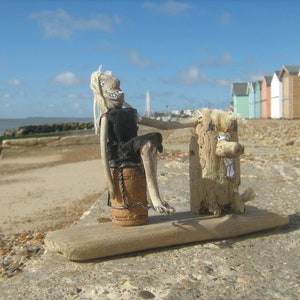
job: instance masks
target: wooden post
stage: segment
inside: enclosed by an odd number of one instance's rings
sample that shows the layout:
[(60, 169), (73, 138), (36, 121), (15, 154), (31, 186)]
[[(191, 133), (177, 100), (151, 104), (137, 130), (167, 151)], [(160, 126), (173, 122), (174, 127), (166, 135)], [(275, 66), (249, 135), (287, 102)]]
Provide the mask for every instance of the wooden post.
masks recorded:
[(239, 213), (244, 213), (244, 202), (241, 200), (238, 188), (240, 184), (240, 164), (239, 155), (243, 154), (244, 148), (238, 142), (237, 120), (232, 116), (234, 114), (216, 110), (209, 110), (207, 109), (202, 111), (202, 118), (196, 126), (194, 134), (191, 139), (190, 144), (190, 193), (191, 211), (198, 214), (207, 213), (211, 213), (218, 215), (227, 210)]

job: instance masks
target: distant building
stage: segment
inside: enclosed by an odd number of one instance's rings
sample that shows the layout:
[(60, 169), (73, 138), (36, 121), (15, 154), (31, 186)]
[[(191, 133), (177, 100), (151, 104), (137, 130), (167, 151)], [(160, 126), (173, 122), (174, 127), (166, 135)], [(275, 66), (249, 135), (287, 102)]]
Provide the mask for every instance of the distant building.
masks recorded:
[(255, 97), (254, 101), (255, 109), (255, 117), (256, 119), (260, 119), (262, 116), (262, 106), (261, 89), (262, 81), (259, 80), (257, 81), (256, 82), (254, 96)]
[(283, 118), (292, 119), (296, 118), (300, 118), (300, 79), (299, 74), (300, 66), (298, 65), (296, 66), (283, 66), (279, 76), (282, 83), (282, 92), (283, 114)]
[(251, 119), (255, 118), (255, 89), (256, 83), (254, 82), (249, 82), (248, 85), (249, 101), (249, 118)]
[(232, 100), (229, 106), (229, 107), (226, 108), (225, 111), (232, 112), (233, 112), (233, 103)]
[(282, 91), (282, 83), (280, 77), (280, 71), (275, 71), (272, 78), (271, 85), (271, 118), (276, 118), (274, 119), (282, 118), (283, 114)]
[(258, 119), (263, 118), (275, 118), (273, 119), (284, 118), (291, 119), (300, 118), (300, 65), (296, 65), (288, 66), (284, 65), (280, 71), (274, 71), (273, 76), (263, 76), (262, 80), (260, 81), (244, 83), (232, 83), (231, 88), (231, 107), (226, 109), (227, 111), (233, 109), (234, 112), (245, 118), (254, 118)]
[(271, 116), (271, 86), (272, 76), (263, 76), (261, 87), (261, 96), (262, 118), (270, 118)]
[(234, 113), (239, 114), (243, 117), (245, 118), (249, 118), (249, 94), (248, 83), (232, 83), (231, 90), (231, 96), (233, 104), (233, 109)]

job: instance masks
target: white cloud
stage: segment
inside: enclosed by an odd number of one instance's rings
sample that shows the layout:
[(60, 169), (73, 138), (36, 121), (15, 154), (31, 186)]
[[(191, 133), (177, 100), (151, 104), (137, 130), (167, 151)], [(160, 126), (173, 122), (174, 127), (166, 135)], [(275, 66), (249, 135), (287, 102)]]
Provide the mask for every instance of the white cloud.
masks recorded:
[(179, 76), (180, 84), (186, 85), (188, 86), (197, 85), (201, 85), (206, 84), (218, 86), (230, 86), (232, 82), (232, 81), (224, 79), (216, 79), (209, 76), (204, 72), (200, 71), (196, 66), (192, 66), (187, 70), (182, 72)]
[(230, 53), (225, 53), (220, 57), (212, 58), (214, 57), (208, 58), (208, 60), (209, 64), (213, 66), (218, 66), (216, 67), (223, 65), (227, 65), (233, 62), (232, 57)]
[(92, 95), (91, 94), (79, 93), (80, 94), (72, 93), (68, 93), (67, 95), (66, 93), (66, 98), (71, 99), (90, 99), (88, 100), (92, 99)]
[(121, 19), (117, 16), (111, 17), (101, 14), (99, 14), (91, 18), (77, 18), (69, 14), (63, 9), (57, 9), (56, 11), (46, 10), (31, 14), (30, 18), (37, 21), (38, 25), (45, 30), (45, 36), (48, 38), (53, 38), (70, 39), (75, 32), (80, 31), (99, 30), (108, 32), (112, 30), (113, 25), (121, 23)]
[(227, 52), (224, 53), (220, 56), (213, 56), (209, 53), (207, 53), (207, 50), (202, 49), (201, 52), (202, 57), (203, 55), (203, 60), (202, 64), (211, 66), (216, 67), (218, 67), (231, 64), (233, 61), (233, 57), (232, 59), (231, 53)]
[(18, 86), (21, 84), (21, 80), (17, 79), (12, 79), (8, 80), (8, 83), (9, 85)]
[(56, 76), (53, 81), (55, 83), (57, 83), (65, 85), (76, 85), (80, 83), (80, 81), (76, 76), (74, 73), (70, 72), (63, 72), (65, 73), (61, 73)]
[(77, 113), (81, 114), (84, 113), (84, 110), (80, 104), (81, 103), (74, 103), (73, 102), (72, 107), (76, 112)]
[(225, 12), (220, 16), (220, 18), (219, 19), (222, 25), (227, 26), (231, 25), (231, 15), (229, 13)]
[(76, 99), (80, 97), (76, 94), (67, 94), (67, 98), (72, 99)]
[(166, 1), (161, 3), (149, 2), (151, 1), (144, 2), (144, 7), (149, 8), (158, 13), (172, 15), (178, 15), (188, 10), (191, 6), (188, 4), (184, 2), (175, 1), (171, 0)]
[(4, 99), (8, 99), (12, 98), (12, 95), (10, 93), (7, 93), (3, 94), (3, 96)]
[(130, 50), (129, 53), (129, 58), (131, 62), (137, 66), (142, 67), (146, 67), (150, 65), (152, 61), (142, 58), (138, 52), (139, 51), (134, 50)]
[(179, 76), (179, 77), (181, 84), (188, 85), (202, 84), (207, 83), (211, 83), (211, 79), (208, 77), (206, 73), (200, 71), (197, 67), (193, 66), (192, 66), (187, 70), (182, 72)]
[(249, 81), (254, 82), (260, 80), (262, 80), (264, 75), (266, 74), (262, 73), (256, 73), (254, 74), (255, 73), (249, 75)]
[(220, 79), (219, 78), (218, 83), (219, 86), (230, 87), (233, 81), (232, 80)]

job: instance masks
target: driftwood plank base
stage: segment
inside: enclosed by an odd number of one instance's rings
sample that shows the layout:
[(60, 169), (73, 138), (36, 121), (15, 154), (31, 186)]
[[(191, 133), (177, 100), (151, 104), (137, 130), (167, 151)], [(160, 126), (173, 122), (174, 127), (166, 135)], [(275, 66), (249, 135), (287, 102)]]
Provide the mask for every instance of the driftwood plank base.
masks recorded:
[(45, 243), (48, 250), (63, 254), (67, 259), (75, 261), (81, 261), (111, 256), (133, 252), (141, 250), (151, 249), (200, 241), (229, 238), (278, 227), (288, 224), (289, 220), (288, 216), (283, 216), (270, 212), (258, 209), (254, 207), (247, 207), (247, 212), (243, 215), (225, 215), (220, 217), (208, 216), (199, 216), (189, 212), (178, 212), (171, 216), (154, 216), (149, 218), (149, 223), (145, 225), (129, 227), (122, 227), (112, 223), (102, 223), (93, 226), (79, 227), (60, 230), (49, 233), (45, 239)]

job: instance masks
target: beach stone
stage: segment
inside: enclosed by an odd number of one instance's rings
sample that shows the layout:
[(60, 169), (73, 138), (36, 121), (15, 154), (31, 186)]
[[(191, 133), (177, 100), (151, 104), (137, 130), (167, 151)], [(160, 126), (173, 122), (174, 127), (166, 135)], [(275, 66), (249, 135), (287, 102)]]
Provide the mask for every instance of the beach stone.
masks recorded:
[(142, 290), (144, 291), (139, 292), (139, 296), (143, 299), (150, 299), (155, 298), (155, 295), (152, 293), (146, 290)]

